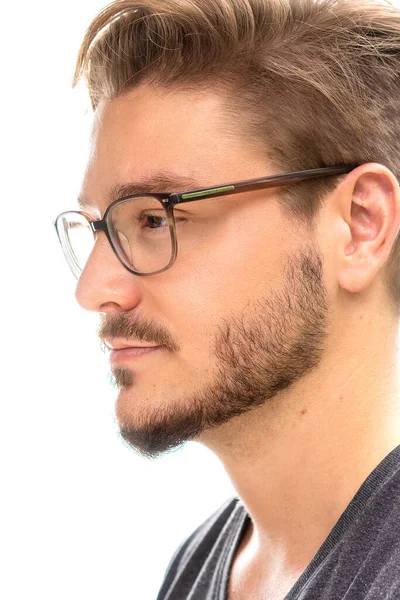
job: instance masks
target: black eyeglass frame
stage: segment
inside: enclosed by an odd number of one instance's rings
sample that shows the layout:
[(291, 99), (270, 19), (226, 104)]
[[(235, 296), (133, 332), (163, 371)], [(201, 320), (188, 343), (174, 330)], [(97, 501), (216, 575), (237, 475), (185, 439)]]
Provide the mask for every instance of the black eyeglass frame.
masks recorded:
[[(165, 271), (173, 265), (177, 257), (178, 246), (173, 209), (178, 204), (221, 196), (232, 195), (245, 192), (296, 184), (302, 181), (324, 177), (347, 174), (359, 165), (347, 165), (313, 169), (240, 181), (232, 183), (175, 193), (147, 193), (131, 195), (120, 198), (111, 203), (107, 208), (102, 219), (93, 221), (84, 211), (66, 211), (60, 214), (53, 223), (63, 250), (65, 252), (57, 224), (63, 215), (76, 213), (85, 217), (91, 226), (93, 235), (99, 231), (104, 231), (112, 249), (123, 265), (130, 273), (140, 276), (156, 275)], [(137, 271), (126, 261), (122, 252), (113, 238), (113, 224), (108, 218), (114, 206), (138, 197), (151, 197), (157, 199), (165, 210), (169, 226), (171, 238), (171, 259), (167, 266), (157, 271), (146, 273)], [(80, 278), (73, 269), (67, 256), (66, 257), (68, 262), (76, 277)], [(79, 270), (81, 270), (75, 259), (71, 256)]]

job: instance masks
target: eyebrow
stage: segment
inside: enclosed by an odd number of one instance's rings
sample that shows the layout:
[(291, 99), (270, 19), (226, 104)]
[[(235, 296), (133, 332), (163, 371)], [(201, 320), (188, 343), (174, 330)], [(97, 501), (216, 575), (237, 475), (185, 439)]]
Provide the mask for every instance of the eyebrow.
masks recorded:
[[(110, 189), (106, 197), (106, 206), (110, 205), (114, 201), (127, 196), (136, 195), (142, 193), (164, 193), (167, 195), (174, 192), (181, 192), (201, 188), (203, 184), (196, 180), (188, 176), (180, 176), (176, 174), (164, 171), (138, 181), (114, 184)], [(83, 211), (95, 206), (82, 196), (78, 196), (77, 201), (80, 208)]]

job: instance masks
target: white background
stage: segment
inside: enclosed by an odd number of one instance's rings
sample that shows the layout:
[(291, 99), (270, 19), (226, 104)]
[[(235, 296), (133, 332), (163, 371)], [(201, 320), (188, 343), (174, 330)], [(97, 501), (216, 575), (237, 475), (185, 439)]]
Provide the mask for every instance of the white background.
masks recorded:
[(81, 311), (74, 298), (74, 281), (63, 258), (51, 221), (61, 211), (75, 206), (85, 162), (89, 117), (84, 115), (86, 104), (81, 95), (70, 88), (76, 54), (87, 25), (104, 3), (97, 0), (58, 2), (26, 1), (8, 2), (2, 5), (0, 126), (1, 138), (1, 304), (3, 320), (0, 419), (1, 482), (0, 509), (0, 597), (9, 600), (32, 598), (44, 600), (98, 600), (109, 599), (154, 600), (169, 559), (179, 543), (234, 491), (217, 459), (196, 443), (153, 463), (140, 458), (120, 442), (114, 420), (115, 391), (108, 382), (108, 366), (96, 336), (97, 317)]
[(96, 335), (98, 317), (82, 311), (74, 299), (75, 284), (62, 255), (52, 224), (54, 217), (63, 210), (75, 207), (85, 161), (89, 117), (84, 117), (85, 101), (71, 86), (75, 58), (86, 27), (105, 2), (94, 0), (59, 2), (39, 0), (2, 4), (0, 128), (1, 136), (1, 305), (3, 318), (0, 423), (1, 464), (0, 477), (0, 597), (5, 600), (29, 599), (52, 600), (154, 599), (171, 556), (179, 543), (230, 496), (234, 493), (218, 460), (199, 444), (188, 444), (184, 449), (152, 463), (138, 457), (119, 440), (113, 415), (116, 392), (108, 382), (108, 365)]

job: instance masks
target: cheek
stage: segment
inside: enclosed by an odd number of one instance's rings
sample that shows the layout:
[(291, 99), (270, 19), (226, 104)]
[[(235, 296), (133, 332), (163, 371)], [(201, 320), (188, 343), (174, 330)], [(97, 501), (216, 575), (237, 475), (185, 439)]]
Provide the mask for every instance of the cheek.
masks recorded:
[(286, 255), (290, 250), (284, 225), (276, 214), (268, 208), (268, 203), (264, 203), (260, 210), (239, 210), (232, 213), (219, 237), (208, 250), (208, 261), (199, 262), (199, 257), (196, 258), (196, 263), (194, 267), (203, 279), (203, 284), (210, 296), (210, 301), (223, 312), (228, 313), (234, 311), (237, 315), (252, 299), (256, 300), (279, 286), (282, 280), (282, 270), (286, 260)]
[(283, 267), (288, 246), (284, 244), (281, 224), (275, 222), (270, 218), (267, 222), (265, 213), (256, 217), (251, 214), (245, 218), (241, 215), (228, 219), (217, 238), (202, 246), (202, 251), (177, 261), (170, 271), (166, 271), (162, 287), (162, 311), (171, 327), (171, 332), (182, 345), (197, 347), (203, 342), (210, 347), (210, 343), (215, 337), (217, 327), (234, 316), (240, 316), (250, 303), (266, 296), (281, 285)]

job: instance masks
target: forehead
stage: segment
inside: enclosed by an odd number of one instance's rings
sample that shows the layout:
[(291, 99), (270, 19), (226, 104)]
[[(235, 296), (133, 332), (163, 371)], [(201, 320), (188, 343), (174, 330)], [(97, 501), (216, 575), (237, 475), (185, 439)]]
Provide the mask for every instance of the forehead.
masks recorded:
[[(210, 185), (220, 182), (238, 180), (243, 172), (244, 152), (249, 165), (254, 158), (262, 162), (265, 171), (264, 152), (235, 131), (234, 123), (229, 121), (222, 96), (208, 92), (168, 92), (148, 86), (143, 86), (113, 100), (102, 102), (96, 110), (91, 134), (90, 155), (80, 196), (83, 203), (94, 206), (109, 202), (111, 189), (135, 182), (140, 186), (140, 182), (158, 178), (161, 183), (158, 187), (163, 187), (163, 180), (170, 183), (169, 189), (153, 189), (152, 191), (177, 191)], [(250, 169), (242, 178), (252, 177), (254, 172)], [(177, 187), (173, 187), (175, 178)]]
[(210, 143), (213, 138), (216, 143), (219, 136), (212, 135), (223, 118), (222, 98), (209, 94), (193, 94), (182, 92), (165, 92), (153, 87), (142, 86), (121, 97), (100, 104), (95, 114), (92, 136), (92, 142), (97, 145), (98, 159), (109, 153), (111, 142), (113, 154), (120, 155), (129, 152), (136, 156), (151, 159), (156, 155), (158, 160), (170, 160), (175, 157), (184, 155), (188, 145), (196, 150), (196, 138)]

